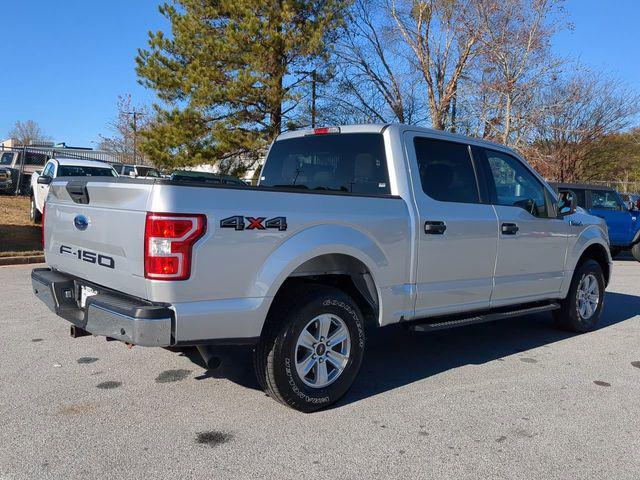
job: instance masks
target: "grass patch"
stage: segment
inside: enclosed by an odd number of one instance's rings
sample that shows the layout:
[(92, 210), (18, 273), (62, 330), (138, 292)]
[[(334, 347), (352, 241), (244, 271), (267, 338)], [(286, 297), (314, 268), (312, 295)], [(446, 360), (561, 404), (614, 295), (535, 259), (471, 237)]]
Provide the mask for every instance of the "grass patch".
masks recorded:
[(41, 235), (41, 227), (38, 225), (33, 225), (29, 219), (29, 213), (30, 199), (27, 197), (20, 197), (5, 195), (0, 196), (0, 257), (31, 255), (42, 254)]

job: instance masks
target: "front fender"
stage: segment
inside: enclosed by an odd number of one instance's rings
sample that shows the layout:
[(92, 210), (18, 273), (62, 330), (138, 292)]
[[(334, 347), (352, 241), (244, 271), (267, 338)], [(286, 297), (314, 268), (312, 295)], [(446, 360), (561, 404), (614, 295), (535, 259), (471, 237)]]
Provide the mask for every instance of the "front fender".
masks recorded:
[(589, 225), (578, 235), (572, 246), (568, 249), (567, 258), (565, 269), (565, 280), (562, 288), (563, 298), (567, 294), (571, 283), (572, 277), (578, 262), (583, 253), (591, 246), (597, 244), (603, 247), (607, 257), (607, 261), (611, 266), (612, 262), (609, 244), (604, 230), (597, 225)]
[(389, 264), (388, 258), (378, 244), (367, 234), (351, 226), (331, 224), (313, 226), (296, 233), (281, 244), (267, 259), (257, 273), (253, 283), (251, 297), (274, 297), (280, 287), (293, 271), (307, 261), (325, 254), (342, 254), (351, 256), (362, 262), (369, 270), (378, 287), (377, 279), (380, 270)]

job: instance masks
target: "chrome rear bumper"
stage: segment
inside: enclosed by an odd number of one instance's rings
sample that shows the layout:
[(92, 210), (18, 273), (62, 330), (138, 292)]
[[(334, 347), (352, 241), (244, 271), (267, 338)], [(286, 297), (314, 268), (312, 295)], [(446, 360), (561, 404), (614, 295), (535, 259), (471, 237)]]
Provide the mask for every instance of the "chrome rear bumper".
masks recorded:
[(87, 299), (85, 307), (81, 308), (78, 301), (81, 286), (87, 284), (81, 280), (47, 268), (35, 268), (31, 275), (34, 294), (56, 314), (80, 328), (94, 335), (107, 337), (142, 346), (157, 346), (162, 347), (174, 344), (173, 335), (174, 312), (168, 305), (151, 303), (116, 292), (103, 290), (93, 285), (87, 285), (97, 290), (98, 294)]

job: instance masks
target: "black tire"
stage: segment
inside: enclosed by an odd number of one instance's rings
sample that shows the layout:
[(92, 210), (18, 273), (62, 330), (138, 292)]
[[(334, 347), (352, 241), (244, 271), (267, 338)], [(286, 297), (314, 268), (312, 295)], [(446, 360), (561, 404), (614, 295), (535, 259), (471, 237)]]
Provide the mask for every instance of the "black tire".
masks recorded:
[[(588, 332), (595, 329), (599, 320), (604, 303), (605, 279), (600, 265), (594, 260), (588, 259), (580, 264), (574, 273), (568, 295), (565, 299), (561, 301), (561, 309), (554, 311), (553, 315), (556, 326), (562, 329), (580, 333)], [(596, 278), (598, 289), (598, 303), (593, 314), (585, 318), (580, 312), (578, 301), (579, 293), (578, 289), (584, 278), (590, 275)]]
[[(272, 398), (290, 407), (303, 412), (312, 412), (328, 406), (338, 401), (349, 390), (355, 379), (361, 366), (365, 345), (365, 332), (362, 313), (355, 302), (348, 295), (337, 289), (320, 285), (310, 285), (295, 290), (294, 294), (282, 299), (272, 308), (265, 331), (254, 353), (254, 364), (258, 381)], [(323, 387), (309, 386), (298, 373), (295, 362), (300, 357), (301, 351), (297, 344), (300, 335), (314, 319), (323, 314), (331, 314), (333, 318), (338, 317), (349, 333), (350, 345), (350, 352), (344, 368), (331, 383)], [(325, 369), (334, 368), (330, 360), (326, 360)]]
[(37, 209), (35, 203), (35, 199), (33, 195), (30, 198), (30, 219), (32, 223), (36, 224), (41, 222), (41, 214)]
[(634, 258), (636, 260), (640, 262), (640, 243), (636, 243), (636, 244), (632, 246), (631, 251), (632, 255)]

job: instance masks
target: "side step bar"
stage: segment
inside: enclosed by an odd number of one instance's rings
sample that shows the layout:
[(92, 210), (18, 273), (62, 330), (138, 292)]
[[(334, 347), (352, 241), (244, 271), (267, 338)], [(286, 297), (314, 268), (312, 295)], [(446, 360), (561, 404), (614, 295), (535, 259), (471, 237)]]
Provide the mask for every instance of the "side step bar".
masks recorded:
[(422, 332), (438, 330), (463, 326), (490, 322), (507, 318), (545, 312), (555, 310), (560, 308), (560, 304), (554, 302), (548, 304), (533, 306), (526, 308), (520, 308), (516, 310), (503, 310), (491, 312), (491, 311), (481, 314), (472, 314), (470, 317), (469, 314), (456, 316), (438, 317), (433, 318), (428, 321), (420, 323), (412, 323), (407, 327), (413, 331)]

